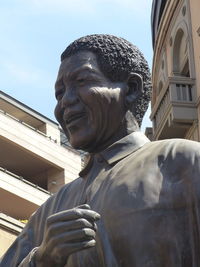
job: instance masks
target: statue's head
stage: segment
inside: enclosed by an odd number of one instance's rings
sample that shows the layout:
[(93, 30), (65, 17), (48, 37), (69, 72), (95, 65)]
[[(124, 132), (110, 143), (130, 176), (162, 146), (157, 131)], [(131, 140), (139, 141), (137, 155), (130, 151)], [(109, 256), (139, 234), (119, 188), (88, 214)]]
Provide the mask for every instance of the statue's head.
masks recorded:
[(102, 149), (132, 131), (136, 130), (141, 124), (143, 116), (147, 109), (150, 98), (151, 89), (150, 74), (147, 62), (137, 47), (125, 40), (111, 35), (96, 34), (83, 37), (71, 43), (61, 55), (61, 63), (56, 84), (56, 95), (58, 102), (55, 111), (56, 116), (73, 147), (82, 149), (90, 152), (94, 152)]

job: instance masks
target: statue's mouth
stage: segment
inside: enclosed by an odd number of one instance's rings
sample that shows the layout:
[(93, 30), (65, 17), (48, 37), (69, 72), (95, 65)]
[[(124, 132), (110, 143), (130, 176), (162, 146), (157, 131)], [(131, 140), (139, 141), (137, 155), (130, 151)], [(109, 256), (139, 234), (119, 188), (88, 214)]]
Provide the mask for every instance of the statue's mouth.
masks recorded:
[(69, 126), (75, 123), (76, 123), (81, 119), (85, 117), (86, 117), (86, 113), (84, 112), (70, 112), (66, 115), (65, 120), (65, 122), (67, 126)]

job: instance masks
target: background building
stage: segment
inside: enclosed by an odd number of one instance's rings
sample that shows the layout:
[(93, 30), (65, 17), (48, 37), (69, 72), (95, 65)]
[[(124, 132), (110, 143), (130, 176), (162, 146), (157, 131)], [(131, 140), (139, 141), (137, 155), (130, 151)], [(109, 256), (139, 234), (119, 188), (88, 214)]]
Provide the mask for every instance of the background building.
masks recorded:
[(200, 141), (200, 127), (199, 123), (200, 113), (200, 36), (200, 15), (199, 17), (200, 4), (200, 0), (154, 0), (152, 6), (152, 35), (154, 52), (153, 65), (152, 71), (153, 75), (152, 80), (153, 86), (151, 119), (153, 123), (153, 140), (168, 138), (183, 138)]
[(78, 174), (81, 169), (81, 160), (80, 153), (70, 148), (57, 123), (49, 119), (23, 104), (4, 93), (0, 90), (0, 245), (0, 257), (13, 241), (24, 226), (21, 220), (27, 220), (32, 213), (53, 193), (57, 191), (60, 187), (78, 177)]

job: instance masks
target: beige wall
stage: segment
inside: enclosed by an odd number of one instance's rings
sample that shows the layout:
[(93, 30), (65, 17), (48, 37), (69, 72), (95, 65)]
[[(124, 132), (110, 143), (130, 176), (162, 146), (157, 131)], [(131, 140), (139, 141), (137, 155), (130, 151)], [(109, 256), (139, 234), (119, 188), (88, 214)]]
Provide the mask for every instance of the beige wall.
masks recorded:
[(0, 228), (0, 245), (1, 243), (0, 248), (0, 257), (2, 256), (14, 241), (16, 239), (17, 235), (12, 233)]
[(2, 213), (0, 213), (0, 257), (3, 255), (13, 242), (16, 238), (17, 236), (22, 230), (24, 226), (24, 224), (19, 221), (12, 218)]
[(196, 77), (196, 83), (198, 90), (198, 98), (200, 95), (200, 37), (197, 31), (200, 27), (200, 14), (199, 16), (200, 8), (200, 1), (198, 0), (189, 0), (190, 4), (191, 23), (192, 29), (193, 43), (195, 59)]
[[(200, 17), (199, 13), (200, 9), (200, 1), (198, 0), (189, 0), (190, 4), (191, 23), (192, 27), (193, 44), (194, 50), (195, 59), (196, 77), (197, 96), (198, 97), (197, 101), (198, 107), (198, 120), (200, 121)], [(200, 135), (200, 122), (199, 124), (198, 126), (199, 130), (199, 137)]]
[(198, 123), (196, 120), (193, 125), (188, 131), (185, 136), (185, 139), (193, 140), (194, 141), (198, 141), (200, 140), (198, 127)]

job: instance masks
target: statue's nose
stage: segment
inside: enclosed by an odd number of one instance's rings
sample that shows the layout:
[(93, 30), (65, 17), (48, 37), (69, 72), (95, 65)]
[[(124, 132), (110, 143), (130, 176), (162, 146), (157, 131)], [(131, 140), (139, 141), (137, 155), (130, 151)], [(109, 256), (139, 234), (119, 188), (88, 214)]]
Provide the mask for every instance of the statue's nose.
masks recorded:
[(72, 89), (67, 89), (69, 90), (66, 90), (62, 98), (62, 104), (61, 102), (62, 108), (76, 104), (78, 101), (79, 103), (79, 99), (77, 95), (76, 90)]

